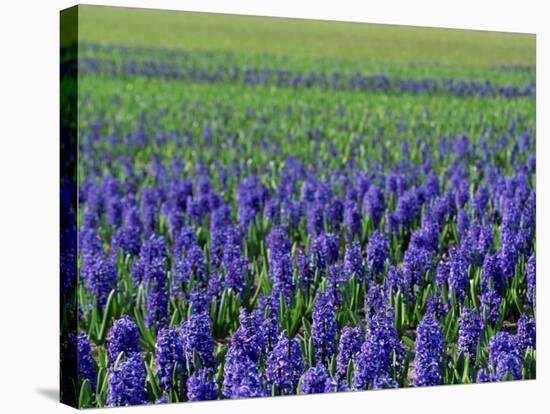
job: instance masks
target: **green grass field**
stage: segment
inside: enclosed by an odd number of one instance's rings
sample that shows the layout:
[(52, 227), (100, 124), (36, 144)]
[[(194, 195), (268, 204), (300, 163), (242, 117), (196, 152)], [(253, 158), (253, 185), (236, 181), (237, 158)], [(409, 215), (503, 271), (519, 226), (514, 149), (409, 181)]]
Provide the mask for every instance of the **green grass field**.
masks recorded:
[(386, 25), (233, 15), (92, 6), (80, 6), (79, 29), (80, 41), (172, 48), (214, 50), (230, 50), (238, 52), (280, 54), (291, 56), (339, 58), (359, 58), (400, 63), (416, 62), (470, 65), (535, 64), (535, 35)]

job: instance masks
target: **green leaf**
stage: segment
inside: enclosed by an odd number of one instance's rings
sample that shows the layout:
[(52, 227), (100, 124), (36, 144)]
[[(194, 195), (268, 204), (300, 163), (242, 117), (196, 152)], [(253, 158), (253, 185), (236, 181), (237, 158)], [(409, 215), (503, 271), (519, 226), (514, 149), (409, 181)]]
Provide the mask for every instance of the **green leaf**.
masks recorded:
[(415, 348), (415, 342), (410, 338), (406, 336), (402, 336), (402, 341), (412, 350), (416, 349)]
[(149, 329), (145, 325), (141, 313), (138, 309), (134, 309), (134, 316), (137, 327), (140, 332), (142, 341), (144, 345), (149, 351), (153, 351), (155, 349), (156, 341)]
[(147, 378), (147, 382), (150, 386), (153, 393), (154, 399), (155, 401), (159, 399), (162, 395), (162, 392), (158, 383), (157, 382), (157, 378), (153, 373), (149, 364), (145, 363), (144, 362), (145, 371), (146, 369)]
[(85, 408), (91, 406), (92, 396), (92, 394), (91, 387), (89, 382), (86, 378), (82, 383), (80, 388), (78, 404), (78, 408)]
[(114, 314), (113, 308), (116, 307), (115, 290), (113, 289), (110, 293), (108, 297), (102, 321), (98, 335), (98, 339), (99, 343), (103, 343), (107, 334), (108, 324), (109, 326), (111, 316)]

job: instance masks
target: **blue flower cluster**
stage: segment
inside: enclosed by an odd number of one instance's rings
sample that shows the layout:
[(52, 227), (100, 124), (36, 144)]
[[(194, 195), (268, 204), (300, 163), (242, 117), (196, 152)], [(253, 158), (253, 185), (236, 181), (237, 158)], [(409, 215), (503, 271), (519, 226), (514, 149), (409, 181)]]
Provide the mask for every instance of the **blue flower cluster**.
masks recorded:
[(445, 350), (445, 346), (441, 329), (440, 324), (435, 315), (428, 313), (424, 317), (418, 326), (416, 334), (414, 366), (414, 376), (413, 380), (414, 386), (429, 386), (441, 384), (441, 371), (442, 357)]
[(459, 336), (457, 346), (459, 351), (469, 355), (471, 358), (475, 358), (477, 348), (483, 328), (483, 322), (482, 318), (478, 316), (475, 309), (465, 308), (463, 311), (459, 320)]

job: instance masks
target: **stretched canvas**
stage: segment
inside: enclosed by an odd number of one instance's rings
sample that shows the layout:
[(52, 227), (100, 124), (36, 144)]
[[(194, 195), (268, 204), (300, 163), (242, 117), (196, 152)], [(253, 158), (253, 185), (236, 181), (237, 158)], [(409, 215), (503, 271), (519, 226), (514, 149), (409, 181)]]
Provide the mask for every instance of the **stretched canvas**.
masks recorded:
[(92, 6), (76, 6), (61, 12), (60, 76), (61, 192), (60, 333), (62, 402), (80, 408), (218, 400), (524, 380), (536, 378), (536, 224), (535, 35)]

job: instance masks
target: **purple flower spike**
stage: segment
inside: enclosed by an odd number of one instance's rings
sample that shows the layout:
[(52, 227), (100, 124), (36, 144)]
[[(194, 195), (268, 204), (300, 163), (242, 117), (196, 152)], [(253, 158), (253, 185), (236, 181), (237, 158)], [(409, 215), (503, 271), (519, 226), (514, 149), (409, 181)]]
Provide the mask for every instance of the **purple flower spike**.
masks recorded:
[(172, 388), (172, 379), (174, 374), (174, 370), (177, 363), (177, 368), (179, 373), (178, 377), (181, 377), (185, 380), (187, 372), (181, 342), (179, 339), (178, 333), (174, 327), (168, 327), (160, 330), (157, 337), (155, 352), (156, 361), (159, 369), (158, 374), (161, 386), (166, 392)]
[(190, 377), (187, 382), (187, 394), (189, 401), (201, 401), (216, 400), (218, 397), (218, 390), (216, 382), (212, 379), (210, 379), (210, 371), (206, 369), (201, 369)]
[(500, 382), (509, 375), (514, 379), (518, 380), (522, 378), (521, 367), (521, 361), (518, 348), (517, 347), (514, 338), (506, 332), (498, 332), (489, 340), (489, 361)]
[(533, 319), (529, 318), (525, 315), (521, 315), (518, 321), (517, 328), (517, 344), (518, 348), (522, 353), (529, 347), (536, 349), (536, 322), (534, 318)]
[(308, 369), (301, 378), (301, 383), (300, 394), (311, 394), (331, 392), (334, 391), (333, 383), (326, 368), (322, 365), (318, 365)]
[(336, 374), (340, 378), (345, 378), (348, 369), (348, 365), (361, 350), (362, 339), (361, 330), (360, 328), (345, 327), (342, 331), (338, 347)]
[(463, 311), (459, 320), (459, 327), (458, 350), (470, 356), (470, 358), (475, 358), (477, 346), (483, 329), (483, 322), (474, 309), (465, 308)]
[(86, 334), (81, 334), (76, 337), (72, 337), (71, 340), (76, 341), (78, 361), (78, 376), (80, 381), (88, 380), (92, 393), (95, 393), (97, 377), (97, 366), (92, 354), (91, 346)]
[(198, 356), (202, 368), (206, 368), (213, 369), (215, 364), (214, 357), (214, 343), (211, 331), (211, 322), (209, 314), (205, 311), (198, 313), (193, 313), (188, 320), (182, 323), (181, 327), (180, 336), (184, 352), (187, 358), (191, 363), (191, 367), (193, 367), (193, 353)]
[(139, 355), (135, 355), (127, 359), (121, 361), (117, 367), (109, 367), (108, 372), (107, 406), (127, 406), (143, 404), (147, 402), (146, 377), (145, 369)]
[(316, 359), (317, 363), (321, 364), (325, 363), (334, 355), (336, 348), (336, 342), (335, 344), (337, 330), (336, 319), (336, 308), (330, 299), (328, 294), (319, 292), (317, 295), (313, 310), (312, 336)]
[(437, 385), (441, 384), (440, 364), (442, 354), (445, 350), (445, 346), (439, 322), (432, 314), (426, 314), (417, 329), (417, 334), (415, 344), (414, 373), (413, 383), (415, 387)]
[(283, 332), (267, 358), (266, 365), (266, 375), (267, 385), (271, 387), (275, 386), (282, 395), (293, 394), (302, 373), (302, 356), (299, 341), (295, 338), (291, 339)]
[(379, 232), (375, 231), (370, 236), (368, 240), (367, 251), (367, 264), (370, 271), (376, 274), (380, 273), (384, 268), (385, 262), (388, 257), (389, 251), (389, 241), (387, 237), (383, 234)]
[(114, 322), (107, 336), (107, 346), (109, 357), (109, 363), (113, 364), (121, 352), (124, 352), (125, 356), (129, 357), (140, 352), (139, 345), (140, 334), (137, 325), (131, 318), (125, 315)]
[(401, 365), (404, 354), (404, 350), (393, 322), (394, 316), (394, 310), (390, 307), (383, 307), (370, 319), (365, 336), (365, 341), (362, 346), (360, 353), (355, 360), (355, 368), (353, 380), (354, 389), (363, 390), (372, 388), (375, 379), (385, 377), (391, 375), (392, 366), (395, 359), (397, 368)]
[(528, 260), (527, 265), (527, 273), (526, 277), (527, 281), (527, 297), (531, 305), (535, 305), (536, 299), (536, 260), (535, 256), (531, 256)]

